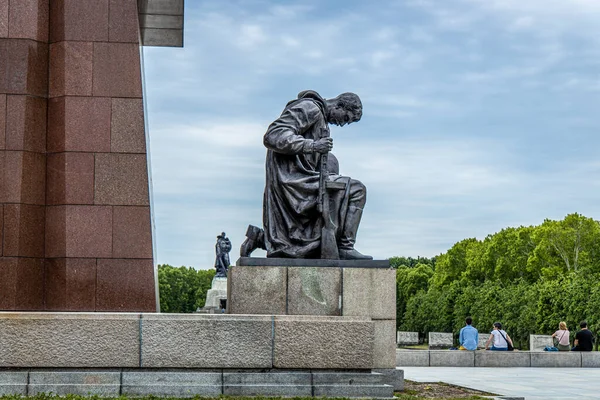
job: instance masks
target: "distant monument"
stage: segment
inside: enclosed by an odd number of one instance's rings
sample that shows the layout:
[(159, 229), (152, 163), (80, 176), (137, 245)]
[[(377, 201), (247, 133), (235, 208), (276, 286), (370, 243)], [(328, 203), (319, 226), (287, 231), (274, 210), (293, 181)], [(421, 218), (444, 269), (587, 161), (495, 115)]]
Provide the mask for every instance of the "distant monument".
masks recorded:
[(364, 255), (353, 248), (366, 199), (366, 188), (360, 181), (339, 175), (339, 165), (334, 155), (329, 153), (333, 147), (328, 124), (343, 126), (360, 120), (362, 115), (362, 103), (355, 93), (344, 93), (332, 99), (324, 99), (315, 91), (309, 90), (299, 93), (298, 98), (287, 103), (280, 117), (271, 124), (267, 130), (263, 142), (267, 148), (266, 165), (266, 182), (263, 206), (263, 229), (253, 226), (248, 227), (246, 240), (241, 246), (240, 257), (249, 257), (256, 248), (266, 249), (268, 258), (324, 259), (341, 260), (372, 260), (371, 256)]
[(217, 236), (217, 242), (215, 246), (216, 254), (216, 259), (215, 263), (216, 273), (215, 277), (226, 278), (228, 270), (230, 263), (229, 253), (232, 248), (231, 243), (229, 239), (223, 231), (220, 235)]
[(208, 290), (205, 305), (203, 308), (198, 310), (197, 312), (217, 312), (225, 310), (227, 307), (227, 276), (230, 263), (229, 252), (231, 251), (232, 247), (231, 243), (225, 232), (223, 232), (217, 236), (217, 241), (215, 247), (216, 257), (215, 264), (216, 274), (212, 282), (211, 289)]

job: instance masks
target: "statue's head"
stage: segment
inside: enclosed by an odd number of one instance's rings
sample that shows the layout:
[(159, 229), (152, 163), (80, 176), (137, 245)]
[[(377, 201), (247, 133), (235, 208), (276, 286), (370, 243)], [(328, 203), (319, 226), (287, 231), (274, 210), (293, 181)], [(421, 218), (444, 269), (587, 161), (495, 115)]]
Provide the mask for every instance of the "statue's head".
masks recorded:
[(343, 126), (360, 120), (362, 116), (362, 104), (359, 96), (353, 93), (343, 93), (335, 98), (327, 100), (327, 108), (328, 112), (327, 119), (327, 123)]

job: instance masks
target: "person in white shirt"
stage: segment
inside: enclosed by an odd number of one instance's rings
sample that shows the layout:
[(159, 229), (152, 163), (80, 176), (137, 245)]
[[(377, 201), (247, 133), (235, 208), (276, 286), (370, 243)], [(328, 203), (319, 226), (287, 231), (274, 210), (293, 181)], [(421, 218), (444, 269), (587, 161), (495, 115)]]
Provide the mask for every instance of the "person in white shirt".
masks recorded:
[(493, 325), (493, 329), (487, 341), (485, 346), (486, 350), (490, 350), (489, 346), (491, 342), (492, 344), (491, 350), (496, 351), (507, 351), (509, 346), (508, 345), (510, 342), (510, 346), (513, 347), (513, 343), (511, 339), (506, 332), (507, 331), (502, 330), (502, 324), (496, 321)]

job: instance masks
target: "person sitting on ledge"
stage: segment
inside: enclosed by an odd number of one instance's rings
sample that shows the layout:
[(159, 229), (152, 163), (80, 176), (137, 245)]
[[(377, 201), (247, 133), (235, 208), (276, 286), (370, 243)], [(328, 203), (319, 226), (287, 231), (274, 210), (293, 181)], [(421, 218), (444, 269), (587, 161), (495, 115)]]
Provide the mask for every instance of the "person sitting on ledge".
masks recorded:
[(592, 332), (588, 328), (587, 322), (583, 320), (580, 324), (581, 330), (576, 333), (574, 342), (574, 346), (571, 351), (593, 351), (593, 344), (594, 340)]
[(514, 346), (512, 341), (508, 334), (503, 330), (500, 322), (495, 322), (493, 325), (493, 329), (486, 343), (485, 348), (486, 350), (490, 349), (489, 346), (493, 340), (491, 350), (496, 351), (507, 351), (509, 342), (511, 346)]
[(552, 334), (552, 338), (557, 340), (557, 347), (559, 351), (570, 351), (570, 333), (567, 327), (566, 322), (562, 321), (559, 324), (559, 328), (556, 332)]
[(461, 329), (459, 336), (460, 350), (477, 350), (478, 342), (479, 339), (478, 330), (472, 326), (472, 317), (467, 317), (465, 321), (467, 325)]

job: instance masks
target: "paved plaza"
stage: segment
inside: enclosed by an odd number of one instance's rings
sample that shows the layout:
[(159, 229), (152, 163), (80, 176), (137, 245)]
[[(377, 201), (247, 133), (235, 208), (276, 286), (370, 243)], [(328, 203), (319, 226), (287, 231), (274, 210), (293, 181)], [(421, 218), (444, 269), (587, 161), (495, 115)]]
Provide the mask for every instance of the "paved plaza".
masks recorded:
[(600, 369), (594, 368), (482, 368), (414, 367), (402, 367), (405, 379), (420, 382), (444, 382), (456, 385), (493, 393), (504, 396), (525, 397), (526, 400), (577, 399), (600, 399)]

